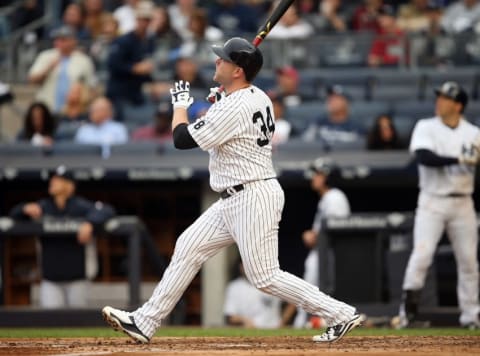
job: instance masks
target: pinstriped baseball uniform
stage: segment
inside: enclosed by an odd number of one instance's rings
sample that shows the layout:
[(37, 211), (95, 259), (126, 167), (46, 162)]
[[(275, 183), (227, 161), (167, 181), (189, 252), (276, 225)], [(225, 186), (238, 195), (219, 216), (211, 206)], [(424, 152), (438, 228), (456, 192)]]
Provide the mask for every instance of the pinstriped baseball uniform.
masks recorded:
[(213, 105), (203, 117), (188, 126), (188, 130), (201, 149), (208, 151), (210, 158), (209, 166), (211, 188), (224, 196), (210, 207), (189, 227), (179, 237), (170, 264), (150, 299), (141, 307), (132, 313), (137, 325), (147, 337), (152, 337), (164, 318), (169, 314), (204, 262), (221, 248), (236, 243), (242, 259), (247, 278), (257, 288), (303, 308), (309, 313), (321, 316), (331, 326), (350, 320), (355, 312), (355, 308), (325, 295), (316, 287), (293, 275), (280, 270), (278, 259), (278, 229), (284, 204), (284, 192), (275, 177), (271, 156), (271, 140), (274, 129), (273, 104), (263, 91), (252, 85), (232, 93)]
[[(405, 274), (403, 285), (403, 290), (418, 290), (423, 287), (428, 269), (432, 262), (435, 250), (445, 230), (448, 234), (456, 260), (458, 272), (458, 298), (461, 311), (460, 323), (465, 324), (478, 320), (478, 314), (480, 310), (478, 299), (479, 291), (479, 277), (477, 255), (478, 236), (476, 216), (471, 195), (474, 189), (474, 181), (475, 167), (459, 164), (439, 167), (430, 167), (419, 164), (419, 178), (420, 192), (418, 200), (414, 226), (414, 248), (410, 257)], [(427, 149), (441, 156), (460, 156), (463, 150), (471, 150), (478, 137), (480, 129), (462, 118), (456, 128), (450, 128), (443, 123), (440, 117), (420, 120), (416, 125), (413, 132), (410, 147), (411, 152), (421, 149)]]

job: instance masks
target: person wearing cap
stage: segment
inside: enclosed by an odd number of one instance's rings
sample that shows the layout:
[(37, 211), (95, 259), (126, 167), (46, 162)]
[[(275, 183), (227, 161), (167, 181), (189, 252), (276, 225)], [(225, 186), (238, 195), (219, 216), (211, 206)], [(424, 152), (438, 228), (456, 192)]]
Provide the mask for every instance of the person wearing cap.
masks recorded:
[[(332, 159), (328, 157), (320, 157), (311, 163), (306, 174), (310, 179), (310, 185), (312, 190), (318, 194), (319, 198), (312, 226), (301, 234), (304, 246), (310, 250), (304, 264), (304, 272), (303, 279), (310, 283), (319, 286), (320, 284), (320, 276), (319, 255), (317, 245), (318, 237), (321, 231), (322, 220), (331, 217), (347, 217), (351, 211), (349, 201), (345, 193), (335, 186), (335, 178), (338, 177), (338, 169)], [(330, 277), (327, 281), (323, 281), (326, 288), (325, 292), (329, 294), (333, 293), (334, 289), (334, 261), (332, 249), (328, 248), (327, 253), (327, 260), (328, 272), (323, 275)], [(307, 313), (302, 309), (297, 307), (297, 314), (292, 325), (296, 328), (303, 328), (307, 326), (309, 322)]]
[(468, 93), (456, 82), (448, 81), (435, 90), (436, 98), (435, 117), (419, 120), (414, 128), (409, 148), (418, 163), (420, 191), (416, 209), (413, 236), (413, 248), (406, 269), (402, 286), (403, 292), (399, 315), (392, 322), (398, 328), (417, 325), (419, 296), (424, 285), (428, 269), (432, 262), (437, 246), (445, 231), (450, 241), (457, 265), (458, 280), (457, 293), (460, 310), (459, 322), (461, 326), (476, 329), (480, 328), (479, 311), (479, 267), (477, 259), (478, 235), (477, 219), (472, 196), (474, 190), (475, 172), (479, 161), (480, 139), (480, 129), (467, 121), (463, 114), (468, 102)]
[(135, 6), (136, 26), (134, 30), (114, 39), (110, 47), (110, 52), (107, 61), (107, 69), (109, 74), (106, 85), (106, 96), (111, 100), (114, 105), (116, 114), (116, 119), (120, 121), (129, 120), (124, 115), (124, 105), (141, 106), (146, 104), (146, 99), (143, 93), (143, 84), (151, 81), (153, 72), (155, 68), (155, 64), (152, 57), (155, 49), (154, 38), (148, 34), (148, 30), (155, 6), (151, 1), (142, 0)]
[(112, 207), (103, 203), (90, 201), (75, 194), (76, 185), (73, 172), (66, 167), (62, 165), (54, 170), (49, 180), (48, 192), (49, 197), (37, 201), (17, 204), (9, 213), (12, 218), (20, 220), (37, 220), (49, 218), (71, 218), (79, 221), (78, 228), (76, 235), (50, 236), (46, 233), (40, 236), (41, 255), (41, 277), (39, 297), (40, 306), (46, 308), (87, 307), (87, 301), (89, 281), (95, 276), (97, 268), (97, 260), (94, 233), (100, 227), (110, 218), (114, 216), (114, 211)]
[(360, 142), (364, 143), (365, 130), (360, 126), (352, 115), (350, 109), (350, 99), (348, 94), (341, 85), (333, 85), (327, 88), (326, 109), (326, 114), (320, 116), (311, 124), (307, 128), (303, 134), (302, 139), (308, 142), (318, 141), (324, 143), (326, 151), (333, 147), (337, 144), (354, 144)]
[(78, 50), (77, 45), (76, 32), (72, 27), (66, 26), (62, 26), (51, 32), (51, 35), (54, 40), (54, 47), (43, 51), (39, 53), (29, 71), (28, 78), (29, 82), (40, 86), (37, 92), (36, 97), (38, 101), (43, 101), (53, 112), (57, 113), (64, 107), (68, 91), (73, 83), (81, 81), (92, 88), (95, 82), (95, 70), (93, 62), (89, 56)]

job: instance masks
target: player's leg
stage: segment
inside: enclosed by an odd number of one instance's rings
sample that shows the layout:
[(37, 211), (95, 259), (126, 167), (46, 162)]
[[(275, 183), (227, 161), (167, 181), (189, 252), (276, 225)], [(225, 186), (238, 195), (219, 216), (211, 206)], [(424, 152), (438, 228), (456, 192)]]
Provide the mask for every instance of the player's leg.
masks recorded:
[(40, 307), (45, 308), (61, 308), (66, 306), (65, 298), (64, 294), (63, 289), (60, 283), (56, 283), (48, 280), (43, 280), (40, 282), (39, 295), (39, 301)]
[(467, 202), (466, 199), (460, 199), (457, 208), (452, 210), (453, 216), (447, 227), (448, 235), (451, 242), (456, 261), (458, 278), (457, 287), (457, 292), (460, 310), (461, 310), (460, 320), (460, 324), (466, 326), (480, 327), (479, 317), (478, 315), (480, 311), (479, 304), (479, 278), (477, 254), (478, 242), (477, 222), (472, 200), (469, 197)]
[[(230, 223), (234, 230), (232, 232), (240, 252), (247, 277), (252, 284), (263, 291), (302, 308), (308, 312), (322, 317), (329, 326), (347, 323), (355, 317), (355, 308), (328, 296), (323, 293), (315, 286), (289, 273), (280, 270), (278, 258), (278, 225), (281, 217), (284, 201), (283, 191), (276, 180), (270, 180), (260, 183), (256, 183), (255, 189), (246, 189), (239, 194), (229, 198), (229, 209), (225, 209)], [(353, 327), (359, 325), (359, 320), (355, 319), (353, 323), (340, 330), (342, 336)]]
[(398, 327), (405, 327), (410, 322), (414, 320), (417, 314), (418, 303), (422, 287), (423, 288), (428, 270), (433, 260), (435, 250), (445, 228), (445, 216), (440, 210), (434, 211), (429, 207), (436, 204), (441, 204), (441, 201), (436, 199), (432, 202), (428, 196), (422, 196), (419, 200), (419, 205), (416, 212), (414, 224), (413, 239), (413, 249), (408, 262), (404, 277), (402, 301), (400, 308)]
[(206, 211), (189, 227), (178, 238), (172, 258), (161, 280), (158, 284), (149, 300), (143, 306), (131, 313), (141, 331), (150, 339), (157, 329), (172, 310), (205, 261), (223, 247), (232, 244), (233, 240), (226, 228), (219, 211), (219, 206), (217, 202)]

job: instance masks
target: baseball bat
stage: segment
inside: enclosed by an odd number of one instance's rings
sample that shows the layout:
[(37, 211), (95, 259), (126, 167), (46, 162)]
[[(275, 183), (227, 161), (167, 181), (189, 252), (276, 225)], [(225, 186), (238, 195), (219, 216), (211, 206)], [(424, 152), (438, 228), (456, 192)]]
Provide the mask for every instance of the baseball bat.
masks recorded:
[[(266, 21), (260, 28), (257, 34), (253, 40), (252, 43), (255, 47), (259, 46), (275, 25), (295, 0), (281, 0), (279, 4), (275, 7), (270, 16)], [(220, 86), (219, 89), (220, 92), (224, 90), (224, 86)], [(214, 102), (214, 97), (208, 99), (210, 102)]]

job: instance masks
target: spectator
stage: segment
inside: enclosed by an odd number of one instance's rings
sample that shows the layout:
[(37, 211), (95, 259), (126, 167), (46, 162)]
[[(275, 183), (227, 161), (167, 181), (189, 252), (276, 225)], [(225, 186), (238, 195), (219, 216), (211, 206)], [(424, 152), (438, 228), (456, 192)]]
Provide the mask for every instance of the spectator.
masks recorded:
[(110, 48), (111, 43), (118, 37), (119, 33), (117, 20), (111, 15), (103, 17), (102, 33), (95, 38), (92, 42), (89, 51), (90, 54), (95, 63), (99, 76), (102, 76), (102, 74), (107, 72), (107, 64)]
[[(17, 7), (15, 11), (11, 17), (12, 23), (12, 30), (16, 30), (22, 28), (36, 20), (40, 19), (43, 15), (43, 7), (41, 1), (33, 0), (21, 0), (21, 5)], [(34, 32), (29, 32), (29, 34), (33, 34), (34, 39), (41, 38), (43, 31), (42, 27), (40, 27)]]
[(430, 10), (435, 9), (430, 6), (430, 0), (410, 0), (409, 4), (404, 4), (400, 6), (397, 19), (398, 27), (403, 30), (407, 32), (423, 32), (425, 33), (429, 31), (433, 25), (432, 22), (436, 20), (435, 16), (431, 16), (435, 13)]
[(27, 219), (36, 220), (49, 217), (62, 218), (80, 219), (76, 236), (67, 235), (63, 236), (50, 236), (46, 234), (40, 236), (41, 254), (41, 276), (39, 301), (42, 308), (87, 307), (89, 280), (95, 277), (97, 270), (96, 248), (94, 234), (103, 224), (106, 220), (114, 216), (114, 211), (111, 207), (100, 202), (93, 202), (75, 195), (76, 184), (74, 180), (73, 173), (64, 166), (59, 166), (51, 176), (48, 189), (49, 197), (35, 202), (21, 203), (14, 207), (9, 215), (16, 219)]
[(64, 107), (68, 91), (72, 83), (82, 81), (88, 85), (93, 86), (95, 79), (95, 72), (93, 63), (89, 56), (88, 56), (77, 49), (76, 32), (70, 27), (64, 26), (53, 31), (52, 36), (54, 39), (54, 48), (48, 49), (40, 52), (29, 71), (29, 82), (40, 85), (36, 96), (38, 101), (43, 101), (53, 112), (57, 113)]
[(85, 12), (85, 25), (89, 32), (92, 38), (97, 38), (102, 32), (104, 20), (104, 17), (110, 15), (110, 12), (104, 11), (103, 2), (102, 0), (83, 0), (83, 4)]
[(171, 109), (171, 104), (168, 102), (163, 102), (158, 105), (154, 118), (154, 122), (151, 124), (137, 128), (131, 135), (132, 141), (138, 142), (139, 141), (155, 141), (161, 143), (166, 142), (170, 142), (174, 139), (171, 130), (171, 122), (173, 113)]
[(381, 9), (384, 7), (383, 0), (365, 0), (363, 4), (358, 6), (355, 10), (352, 19), (352, 26), (353, 30), (358, 31), (371, 31), (377, 33), (380, 31), (380, 27), (378, 19), (380, 14)]
[(312, 19), (316, 29), (319, 32), (342, 32), (346, 31), (348, 27), (347, 24), (346, 13), (345, 15), (341, 0), (322, 0), (319, 9), (318, 13)]
[(127, 130), (124, 124), (117, 122), (113, 120), (113, 109), (110, 101), (105, 97), (99, 97), (94, 100), (91, 105), (89, 118), (90, 122), (83, 125), (79, 128), (75, 136), (75, 141), (84, 144), (95, 144), (105, 146), (127, 143), (128, 139), (128, 135)]
[(445, 10), (440, 20), (441, 28), (449, 34), (456, 34), (473, 29), (480, 19), (480, 2), (477, 0), (460, 0), (449, 5)]
[(259, 24), (258, 25), (259, 13), (259, 8), (245, 3), (234, 0), (219, 0), (221, 1), (216, 1), (208, 8), (209, 22), (214, 26), (221, 29), (225, 33), (232, 36), (238, 36), (244, 33), (254, 33), (258, 30)]
[(154, 37), (162, 41), (168, 41), (169, 49), (178, 48), (182, 42), (182, 39), (172, 26), (170, 16), (168, 12), (166, 7), (162, 6), (157, 6), (153, 14), (149, 30)]
[(69, 26), (75, 30), (77, 35), (77, 39), (81, 41), (84, 40), (89, 40), (91, 37), (90, 33), (85, 24), (85, 16), (84, 9), (79, 3), (71, 2), (65, 9), (63, 15), (62, 21), (64, 26)]
[(304, 141), (314, 141), (318, 140), (324, 143), (327, 150), (331, 148), (330, 146), (339, 143), (351, 143), (363, 138), (363, 129), (357, 124), (353, 120), (351, 116), (349, 100), (344, 90), (341, 86), (335, 85), (328, 89), (328, 95), (326, 101), (327, 117), (319, 117), (315, 123), (309, 126), (303, 136)]
[(137, 5), (136, 12), (136, 27), (134, 31), (118, 37), (112, 43), (107, 63), (109, 72), (109, 75), (106, 87), (106, 95), (113, 102), (116, 113), (116, 119), (120, 121), (124, 120), (123, 106), (127, 104), (135, 106), (140, 106), (145, 104), (145, 98), (142, 87), (144, 83), (151, 81), (151, 75), (154, 70), (154, 62), (152, 58), (154, 50), (154, 42), (147, 32), (154, 9), (152, 1), (142, 1)]
[[(304, 280), (314, 285), (320, 286), (320, 276), (319, 255), (317, 246), (318, 240), (321, 230), (322, 221), (326, 218), (331, 217), (347, 217), (350, 213), (350, 204), (344, 192), (334, 186), (334, 182), (335, 176), (338, 176), (338, 169), (331, 159), (323, 157), (315, 160), (310, 166), (309, 171), (311, 178), (311, 187), (319, 196), (319, 198), (313, 223), (311, 228), (303, 232), (302, 237), (303, 242), (310, 251), (305, 261)], [(327, 273), (321, 274), (330, 277), (324, 283), (326, 287), (325, 291), (329, 294), (334, 292), (334, 259), (333, 252), (330, 248), (326, 248), (327, 264), (328, 269)], [(297, 315), (293, 324), (295, 328), (304, 328), (307, 324), (307, 314), (303, 309), (297, 308)]]
[[(184, 80), (190, 82), (190, 89), (194, 91), (196, 90), (200, 91), (201, 90), (205, 91), (209, 86), (200, 74), (198, 64), (195, 56), (187, 54), (180, 54), (178, 59), (175, 62), (174, 77), (174, 81)], [(169, 97), (170, 95), (169, 89), (172, 87), (171, 81), (161, 81), (154, 84), (151, 89), (153, 97), (157, 100), (161, 100), (164, 97)]]
[(275, 130), (272, 139), (272, 145), (276, 146), (277, 145), (282, 144), (288, 141), (290, 136), (291, 130), (291, 124), (284, 118), (285, 108), (282, 98), (278, 97), (271, 97), (273, 107), (275, 122)]
[(176, 1), (168, 6), (168, 12), (171, 20), (171, 24), (173, 28), (180, 36), (184, 40), (191, 38), (191, 32), (188, 25), (190, 18), (193, 13), (197, 8), (197, 0), (174, 0)]
[(392, 150), (401, 149), (405, 148), (401, 142), (398, 136), (396, 128), (392, 119), (389, 115), (384, 114), (377, 117), (373, 125), (368, 134), (367, 141), (367, 149), (372, 150)]
[(56, 139), (63, 140), (69, 140), (73, 139), (78, 128), (88, 120), (88, 107), (90, 102), (91, 94), (88, 88), (81, 82), (77, 82), (72, 85), (67, 96), (66, 104), (58, 116), (58, 127), (55, 136)]
[(55, 131), (55, 121), (53, 116), (47, 106), (41, 102), (33, 102), (29, 107), (25, 116), (23, 127), (17, 136), (17, 141), (28, 141), (35, 146), (51, 146), (53, 143), (53, 139)]
[[(269, 34), (269, 38), (274, 39), (305, 39), (310, 37), (314, 33), (314, 29), (312, 25), (308, 22), (300, 17), (297, 8), (291, 5), (280, 19), (276, 26), (274, 26)], [(278, 2), (274, 2), (271, 9), (275, 8)]]
[(124, 34), (135, 30), (136, 24), (135, 10), (139, 0), (123, 0), (124, 4), (116, 9), (113, 13), (114, 18), (118, 22), (119, 26), (119, 30), (120, 34)]
[(368, 56), (368, 65), (372, 67), (387, 66), (396, 66), (400, 64), (402, 60), (407, 60), (405, 53), (405, 48), (406, 46), (404, 32), (396, 25), (396, 19), (392, 8), (384, 6), (380, 12), (378, 19), (380, 29), (377, 36), (374, 40)]
[(194, 56), (199, 64), (211, 65), (212, 61), (216, 58), (214, 54), (211, 50), (212, 43), (216, 43), (221, 41), (223, 37), (223, 32), (217, 28), (210, 25), (208, 19), (206, 11), (202, 9), (195, 9), (191, 14), (188, 22), (189, 36), (184, 41), (180, 48), (180, 53), (189, 55), (190, 56)]
[(268, 94), (282, 99), (283, 103), (286, 107), (298, 106), (304, 101), (311, 99), (308, 95), (300, 92), (300, 76), (298, 71), (294, 67), (290, 66), (285, 66), (276, 69), (275, 72), (276, 78), (276, 83), (274, 88), (268, 91)]
[(224, 313), (227, 325), (238, 326), (249, 328), (258, 328), (267, 329), (282, 327), (281, 304), (281, 300), (276, 297), (265, 293), (252, 286), (246, 277), (242, 262), (238, 261), (236, 265), (238, 269), (238, 277), (229, 282), (226, 288), (224, 307)]

